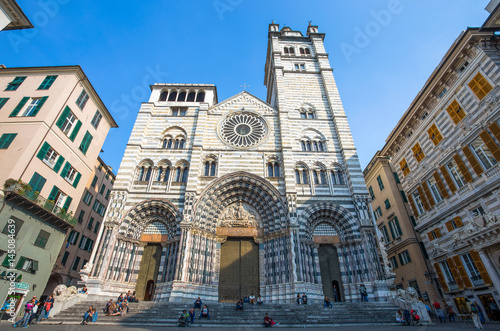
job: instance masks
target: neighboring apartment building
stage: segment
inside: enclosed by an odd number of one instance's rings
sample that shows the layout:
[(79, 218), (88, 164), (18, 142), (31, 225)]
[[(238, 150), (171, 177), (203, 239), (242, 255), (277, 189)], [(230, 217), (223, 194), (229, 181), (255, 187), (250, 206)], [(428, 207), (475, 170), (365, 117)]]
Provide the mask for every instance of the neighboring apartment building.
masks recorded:
[(34, 28), (34, 27), (15, 0), (0, 0), (0, 31), (11, 30), (16, 30)]
[[(88, 182), (94, 170), (95, 164), (109, 129), (117, 126), (114, 120), (79, 66), (0, 68), (0, 166), (0, 184), (6, 183), (10, 179), (31, 185), (7, 185), (5, 192), (7, 199), (14, 197), (17, 208), (23, 216), (15, 216), (24, 222), (23, 226), (27, 230), (34, 226), (32, 220), (46, 212), (50, 213), (44, 219), (52, 220), (57, 219), (59, 229), (67, 230), (67, 224), (75, 226), (74, 212), (86, 189), (84, 183)], [(48, 278), (62, 244), (61, 239), (55, 253), (44, 262), (44, 268), (49, 265), (49, 271), (44, 277)], [(28, 240), (21, 231), (16, 239), (18, 243)], [(8, 288), (2, 287), (0, 291), (0, 300), (4, 299)], [(43, 290), (45, 283), (37, 282), (36, 293)], [(7, 241), (0, 241), (0, 249), (7, 250)], [(15, 263), (19, 266), (22, 256), (16, 256)], [(34, 258), (28, 254), (26, 258)], [(37, 216), (32, 218), (35, 211)]]
[(499, 29), (495, 24), (500, 14), (497, 6), (482, 28), (467, 28), (453, 44), (388, 138), (381, 154), (392, 159), (417, 220), (416, 230), (420, 233), (441, 284), (447, 302), (456, 306), (462, 314), (466, 311), (465, 299), (478, 302), (489, 319), (495, 319), (490, 309), (490, 302), (500, 303), (500, 117), (500, 59), (496, 36), (491, 32)]
[(406, 195), (403, 190), (399, 177), (393, 168), (389, 157), (381, 156), (379, 150), (364, 171), (365, 180), (372, 200), (371, 204), (376, 220), (377, 226), (381, 233), (390, 266), (396, 276), (394, 283), (397, 289), (405, 289), (410, 286), (416, 289), (420, 297), (429, 303), (441, 298), (437, 288), (436, 279), (432, 278), (431, 268), (426, 251), (418, 235), (414, 229), (415, 219), (411, 212)]
[(67, 232), (65, 245), (61, 249), (53, 270), (53, 272), (45, 289), (44, 294), (50, 294), (57, 285), (62, 284), (69, 286), (77, 286), (80, 279), (80, 271), (86, 264), (89, 261), (98, 233), (103, 221), (103, 217), (107, 208), (112, 188), (116, 177), (112, 172), (112, 168), (106, 165), (99, 156), (93, 169), (94, 170), (86, 185), (86, 190), (76, 210), (75, 217), (78, 219), (75, 228)]

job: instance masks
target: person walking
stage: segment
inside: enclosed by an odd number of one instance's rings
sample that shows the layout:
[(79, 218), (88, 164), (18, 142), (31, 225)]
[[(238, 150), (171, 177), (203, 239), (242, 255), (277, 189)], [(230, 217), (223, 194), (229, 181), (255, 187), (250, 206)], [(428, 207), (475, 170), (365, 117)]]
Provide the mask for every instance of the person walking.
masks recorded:
[(433, 304), (433, 306), (440, 321), (440, 323), (446, 323), (446, 319), (442, 310), (441, 307), (440, 303), (436, 300), (435, 301)]
[(13, 327), (21, 326), (22, 327), (27, 328), (34, 305), (34, 301), (32, 298), (30, 301), (26, 303), (25, 308), (25, 310), (23, 318), (14, 324), (13, 323)]

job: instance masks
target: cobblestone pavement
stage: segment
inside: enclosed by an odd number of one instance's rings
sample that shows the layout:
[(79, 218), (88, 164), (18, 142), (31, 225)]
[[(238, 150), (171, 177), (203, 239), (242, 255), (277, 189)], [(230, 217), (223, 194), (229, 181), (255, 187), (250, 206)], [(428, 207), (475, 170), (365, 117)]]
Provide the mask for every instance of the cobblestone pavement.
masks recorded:
[[(305, 328), (307, 330), (310, 331), (316, 330), (321, 331), (335, 329), (335, 331), (353, 331), (357, 330), (370, 331), (397, 331), (401, 330), (416, 331), (442, 331), (471, 330), (475, 328), (470, 324), (465, 325), (458, 323), (435, 324), (435, 325), (416, 327), (392, 326), (369, 326), (368, 328), (365, 326), (349, 326), (325, 328)], [(103, 331), (138, 331), (143, 330), (158, 331), (168, 328), (166, 327), (135, 327), (119, 326), (97, 325), (90, 325), (86, 326), (78, 325), (33, 325), (28, 328), (32, 330), (47, 331), (78, 331), (82, 330)], [(231, 328), (218, 328), (198, 327), (195, 325), (190, 328), (192, 329), (215, 330), (222, 330), (227, 331), (233, 330), (242, 331), (253, 330), (254, 328), (245, 327)], [(483, 325), (485, 330), (500, 330), (500, 323), (488, 323)], [(8, 322), (2, 321), (0, 324), (0, 330), (3, 331), (8, 330), (12, 325)], [(280, 330), (299, 330), (304, 328), (284, 328), (279, 327)], [(184, 330), (185, 328), (168, 327), (169, 330)]]

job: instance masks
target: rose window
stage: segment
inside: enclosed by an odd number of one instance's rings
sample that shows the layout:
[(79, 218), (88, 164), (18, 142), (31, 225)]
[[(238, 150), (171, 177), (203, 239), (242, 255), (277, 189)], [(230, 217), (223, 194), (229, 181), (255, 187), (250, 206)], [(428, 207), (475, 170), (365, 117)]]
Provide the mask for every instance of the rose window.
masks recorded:
[(245, 113), (238, 113), (227, 116), (222, 121), (220, 125), (220, 137), (229, 145), (239, 148), (245, 148), (257, 145), (264, 139), (267, 133), (267, 126), (264, 120), (259, 115), (243, 112)]

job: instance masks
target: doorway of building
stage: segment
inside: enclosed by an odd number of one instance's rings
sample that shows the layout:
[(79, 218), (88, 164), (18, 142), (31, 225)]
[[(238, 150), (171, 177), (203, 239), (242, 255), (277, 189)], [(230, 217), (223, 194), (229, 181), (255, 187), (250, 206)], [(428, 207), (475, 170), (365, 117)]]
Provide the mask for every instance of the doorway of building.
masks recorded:
[(338, 281), (337, 280), (333, 280), (332, 282), (333, 294), (332, 301), (339, 302), (341, 302), (342, 301), (341, 292), (340, 286)]
[(153, 281), (157, 279), (160, 264), (162, 248), (161, 244), (156, 244), (148, 243), (144, 248), (140, 267), (136, 287), (136, 296), (139, 300), (150, 301), (154, 297), (155, 282)]
[(222, 244), (221, 249), (219, 289), (219, 302), (235, 302), (247, 295), (253, 294), (257, 297), (259, 294), (259, 250), (258, 245), (254, 242), (253, 238), (228, 238), (226, 242)]
[(338, 292), (338, 297), (341, 297), (342, 293), (342, 289), (340, 267), (338, 257), (337, 250), (335, 246), (331, 244), (321, 244), (318, 249), (318, 254), (320, 267), (320, 271), (323, 287), (323, 293), (331, 299), (335, 297), (334, 292), (333, 285), (335, 280), (337, 286)]

